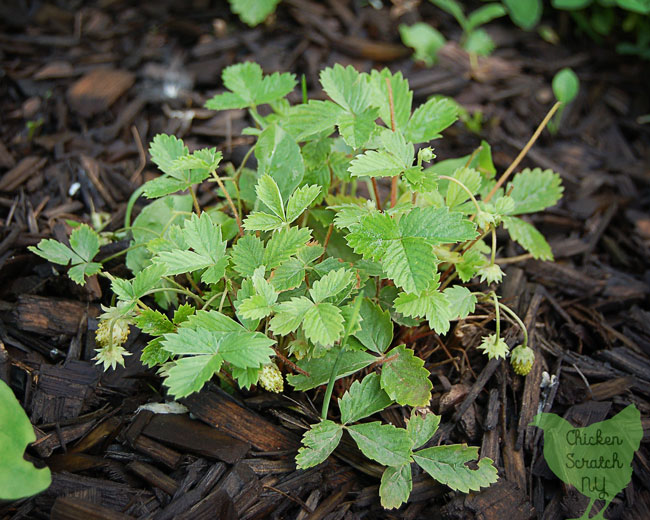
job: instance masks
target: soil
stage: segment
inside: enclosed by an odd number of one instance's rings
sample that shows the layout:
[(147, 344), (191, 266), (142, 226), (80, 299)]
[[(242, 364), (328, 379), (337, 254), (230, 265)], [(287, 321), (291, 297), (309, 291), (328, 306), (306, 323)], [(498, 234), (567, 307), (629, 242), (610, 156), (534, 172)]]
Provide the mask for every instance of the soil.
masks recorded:
[[(378, 10), (359, 1), (283, 0), (276, 14), (258, 28), (247, 28), (230, 14), (226, 2), (157, 0), (132, 3), (122, 0), (28, 2), (8, 0), (0, 8), (0, 378), (10, 383), (33, 423), (38, 439), (27, 456), (53, 469), (53, 486), (36, 497), (0, 506), (0, 518), (240, 518), (355, 519), (359, 518), (556, 519), (581, 515), (587, 499), (555, 478), (542, 459), (540, 431), (526, 425), (540, 409), (560, 414), (580, 427), (607, 418), (631, 402), (641, 411), (645, 437), (633, 460), (633, 480), (607, 510), (609, 519), (650, 519), (650, 160), (650, 127), (640, 118), (650, 112), (648, 62), (614, 53), (612, 44), (599, 46), (576, 33), (568, 17), (553, 15), (546, 21), (559, 33), (561, 45), (546, 44), (535, 32), (521, 32), (506, 19), (488, 26), (498, 50), (472, 69), (467, 54), (458, 47), (458, 29), (451, 19), (427, 3), (396, 1)], [(219, 89), (222, 68), (246, 60), (258, 61), (266, 72), (291, 71), (306, 78), (310, 96), (321, 96), (318, 71), (337, 62), (365, 71), (384, 66), (403, 71), (415, 93), (416, 105), (435, 93), (453, 96), (471, 112), (482, 112), (481, 132), (473, 133), (459, 121), (433, 144), (439, 160), (469, 153), (484, 139), (491, 143), (497, 168), (502, 172), (517, 155), (552, 104), (551, 78), (562, 67), (573, 67), (582, 82), (579, 96), (565, 111), (559, 134), (544, 132), (521, 166), (550, 168), (561, 174), (565, 190), (561, 203), (532, 219), (552, 244), (556, 263), (527, 260), (507, 266), (500, 296), (525, 319), (538, 360), (527, 378), (516, 377), (506, 364), (486, 360), (475, 348), (491, 324), (490, 308), (477, 308), (478, 318), (464, 320), (443, 338), (423, 328), (398, 332), (425, 362), (435, 388), (430, 409), (444, 418), (433, 443), (467, 442), (495, 461), (501, 477), (498, 483), (479, 493), (458, 494), (416, 473), (410, 502), (395, 512), (381, 509), (378, 498), (378, 469), (345, 442), (325, 464), (308, 471), (296, 471), (293, 459), (303, 431), (316, 420), (315, 407), (323, 393), (273, 395), (257, 390), (229, 395), (213, 384), (182, 402), (192, 414), (170, 414), (164, 405), (142, 410), (141, 405), (166, 402), (160, 379), (137, 360), (148, 338), (133, 331), (126, 346), (134, 353), (124, 367), (104, 373), (92, 360), (99, 307), (111, 301), (105, 280), (93, 280), (82, 289), (25, 248), (51, 236), (65, 241), (71, 220), (88, 222), (93, 212), (108, 220), (109, 231), (122, 227), (127, 199), (136, 187), (157, 174), (145, 151), (151, 138), (160, 131), (182, 137), (190, 147), (217, 146), (226, 160), (238, 165), (252, 141), (240, 133), (249, 123), (244, 110), (216, 114), (201, 107)], [(398, 23), (430, 22), (450, 38), (432, 69), (413, 62), (399, 40)], [(381, 413), (381, 419), (402, 426), (409, 411), (395, 406)], [(501, 258), (522, 253), (503, 237)], [(198, 190), (204, 205), (216, 199), (211, 185)], [(101, 249), (105, 257), (128, 246), (124, 241)], [(128, 274), (118, 260), (109, 266), (113, 273)], [(513, 326), (505, 336), (513, 345), (518, 333)], [(349, 380), (334, 390), (340, 396)]]

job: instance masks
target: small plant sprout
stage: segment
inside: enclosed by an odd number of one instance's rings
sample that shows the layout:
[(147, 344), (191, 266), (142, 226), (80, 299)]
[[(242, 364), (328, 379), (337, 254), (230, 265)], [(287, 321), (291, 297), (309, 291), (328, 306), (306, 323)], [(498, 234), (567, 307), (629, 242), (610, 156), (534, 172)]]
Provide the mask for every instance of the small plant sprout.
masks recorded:
[(558, 131), (561, 123), (564, 107), (575, 99), (579, 91), (579, 79), (573, 70), (569, 68), (562, 68), (554, 77), (552, 83), (552, 89), (557, 101), (563, 103), (554, 118), (549, 121), (548, 127), (550, 132), (554, 134)]
[[(283, 392), (285, 382), (297, 392), (323, 387), (320, 419), (305, 433), (296, 461), (300, 469), (321, 464), (335, 450), (345, 430), (363, 454), (384, 467), (380, 490), (383, 507), (396, 508), (408, 500), (412, 486), (412, 464), (453, 489), (468, 493), (496, 482), (498, 472), (489, 458), (478, 458), (478, 449), (461, 445), (430, 445), (441, 420), (437, 415), (412, 413), (405, 429), (368, 418), (390, 406), (427, 407), (433, 386), (424, 360), (417, 356), (417, 345), (400, 343), (394, 327), (426, 326), (442, 337), (473, 312), (480, 298), (495, 306), (496, 326), (479, 347), (489, 358), (504, 359), (510, 350), (501, 337), (501, 316), (505, 315), (521, 329), (525, 342), (510, 355), (516, 371), (523, 374), (531, 362), (526, 330), (517, 316), (493, 292), (473, 293), (465, 285), (472, 280), (498, 284), (503, 276), (499, 264), (517, 260), (497, 258), (497, 229), (502, 227), (530, 258), (553, 260), (552, 251), (542, 234), (524, 217), (556, 204), (563, 194), (558, 174), (546, 169), (515, 169), (557, 108), (553, 108), (514, 163), (498, 178), (486, 141), (469, 156), (435, 162), (434, 143), (458, 119), (457, 103), (437, 95), (416, 108), (407, 79), (386, 69), (367, 74), (339, 65), (321, 70), (320, 81), (327, 98), (291, 105), (285, 97), (298, 86), (292, 73), (265, 75), (257, 64), (246, 62), (226, 68), (222, 76), (225, 89), (206, 102), (212, 110), (246, 109), (253, 125), (243, 131), (256, 141), (239, 165), (221, 165), (222, 154), (213, 147), (189, 151), (182, 139), (160, 133), (153, 138), (148, 153), (163, 174), (140, 187), (129, 200), (125, 222), (132, 243), (122, 253), (132, 277), (118, 277), (105, 266), (116, 254), (97, 262), (99, 235), (85, 224), (73, 229), (68, 245), (46, 239), (30, 250), (56, 264), (69, 267), (68, 276), (80, 285), (93, 275), (110, 284), (114, 301), (101, 317), (97, 333), (97, 361), (107, 368), (123, 364), (130, 325), (138, 328), (149, 340), (140, 357), (143, 364), (157, 368), (169, 395), (178, 399), (199, 391), (212, 379), (247, 390), (256, 385), (272, 392)], [(215, 205), (201, 207), (201, 191), (213, 189)], [(138, 197), (148, 200), (134, 220), (130, 219)], [(335, 383), (344, 378), (352, 383), (342, 390)], [(247, 165), (254, 154), (257, 167)]]

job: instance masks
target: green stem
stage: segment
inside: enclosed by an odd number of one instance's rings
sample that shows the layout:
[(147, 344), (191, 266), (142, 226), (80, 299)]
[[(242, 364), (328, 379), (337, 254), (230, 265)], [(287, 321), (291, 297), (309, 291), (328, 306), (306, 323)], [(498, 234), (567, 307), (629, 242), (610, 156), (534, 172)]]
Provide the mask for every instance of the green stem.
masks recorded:
[(135, 244), (103, 259), (98, 262), (102, 264), (102, 265), (122, 255), (127, 253), (132, 250), (135, 249), (142, 247), (147, 245), (144, 243), (138, 243), (140, 244)]
[(528, 343), (528, 334), (526, 326), (516, 313), (511, 309), (503, 303), (499, 302), (499, 307), (512, 317), (517, 323), (522, 331), (524, 338), (523, 342), (523, 346), (526, 347)]
[(492, 241), (491, 260), (491, 264), (494, 265), (495, 264), (496, 248), (497, 242), (496, 231), (494, 226), (493, 225), (491, 229), (492, 235)]
[(125, 214), (125, 218), (124, 222), (125, 224), (125, 228), (130, 228), (131, 221), (131, 217), (134, 205), (137, 200), (144, 191), (145, 187), (144, 183), (133, 192), (128, 201)]
[(449, 176), (442, 175), (437, 178), (454, 182), (462, 188), (468, 195), (472, 201), (475, 207), (476, 207), (477, 213), (481, 211), (476, 199), (470, 190), (459, 180)]
[(497, 339), (500, 338), (500, 308), (498, 300), (496, 293), (492, 290), (491, 295), (494, 303), (495, 309), (496, 331), (496, 335)]

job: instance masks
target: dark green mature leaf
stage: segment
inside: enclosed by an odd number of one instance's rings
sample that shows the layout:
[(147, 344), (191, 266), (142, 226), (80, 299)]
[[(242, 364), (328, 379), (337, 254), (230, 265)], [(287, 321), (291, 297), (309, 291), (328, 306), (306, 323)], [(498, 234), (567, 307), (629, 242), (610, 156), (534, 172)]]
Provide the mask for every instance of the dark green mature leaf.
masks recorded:
[[(305, 391), (327, 383), (328, 382), (336, 359), (341, 347), (335, 347), (326, 352), (323, 357), (316, 359), (305, 359), (301, 360), (297, 363), (300, 368), (309, 374), (309, 376), (302, 374), (292, 374), (287, 376), (288, 382), (294, 387), (296, 391)], [(338, 367), (336, 379), (350, 375), (366, 367), (379, 359), (375, 356), (366, 352), (360, 351), (344, 351), (341, 355), (340, 361)]]
[(381, 261), (384, 270), (389, 278), (406, 291), (419, 292), (425, 290), (435, 276), (437, 265), (437, 260), (433, 252), (431, 244), (424, 238), (407, 236), (390, 242), (384, 251), (384, 255)]
[(467, 219), (461, 212), (451, 212), (446, 208), (416, 207), (400, 220), (400, 228), (402, 236), (424, 237), (430, 240), (433, 245), (462, 242), (474, 239), (477, 235), (475, 224)]
[(258, 161), (258, 175), (268, 174), (275, 180), (278, 186), (283, 200), (287, 200), (303, 179), (305, 168), (300, 148), (294, 139), (277, 124), (271, 124), (260, 135), (255, 148), (255, 156)]
[(269, 269), (273, 269), (291, 257), (310, 240), (311, 236), (309, 228), (302, 228), (292, 227), (275, 233), (267, 243), (263, 257), (263, 264)]
[(458, 118), (458, 105), (453, 101), (447, 98), (433, 98), (422, 105), (415, 110), (408, 123), (405, 133), (406, 139), (415, 143), (424, 143), (440, 137), (442, 131), (453, 124)]
[(171, 395), (178, 399), (199, 391), (207, 381), (211, 379), (213, 375), (219, 371), (223, 362), (223, 358), (217, 354), (211, 355), (202, 355), (182, 358), (176, 361), (172, 367), (167, 372), (167, 376), (164, 381), (165, 386), (167, 386)]
[(546, 208), (555, 205), (561, 197), (563, 192), (560, 176), (549, 169), (545, 170), (538, 168), (531, 170), (527, 168), (514, 176), (511, 182), (509, 182), (505, 190), (515, 202), (515, 208), (510, 215), (516, 215), (541, 211)]
[(339, 406), (341, 413), (341, 423), (346, 424), (356, 422), (384, 409), (393, 402), (380, 386), (380, 377), (377, 373), (372, 373), (367, 376), (361, 382), (355, 381), (339, 401)]
[(409, 464), (411, 460), (411, 444), (407, 431), (388, 424), (383, 424), (378, 421), (366, 423), (348, 426), (347, 429), (351, 436), (357, 444), (362, 453), (369, 458), (378, 462), (383, 465), (397, 467), (405, 464)]
[(409, 165), (405, 165), (400, 158), (386, 150), (369, 150), (364, 153), (355, 157), (352, 161), (348, 170), (352, 176), (385, 177), (393, 177), (401, 174)]
[(519, 218), (506, 216), (502, 219), (505, 229), (507, 229), (512, 239), (518, 243), (525, 249), (530, 252), (534, 259), (553, 261), (553, 254), (550, 246), (542, 234), (531, 224)]
[(410, 464), (405, 464), (398, 467), (387, 467), (382, 475), (379, 491), (382, 506), (387, 509), (392, 509), (400, 507), (404, 503), (406, 503), (410, 495), (412, 488), (412, 474)]
[(247, 332), (227, 333), (220, 344), (219, 353), (223, 356), (224, 360), (240, 368), (259, 368), (270, 363), (272, 357), (276, 353), (269, 347), (276, 342), (260, 332)]
[(379, 354), (383, 353), (391, 344), (393, 337), (393, 326), (389, 311), (383, 311), (380, 306), (376, 304), (367, 298), (364, 298), (361, 304), (360, 314), (362, 319), (361, 325), (361, 329), (355, 333), (355, 337), (367, 348)]
[(478, 448), (464, 445), (444, 445), (421, 450), (413, 454), (414, 461), (436, 480), (447, 485), (452, 489), (466, 493), (470, 491), (478, 491), (482, 487), (486, 487), (498, 480), (497, 470), (493, 465), (493, 461), (488, 458), (481, 458), (478, 463), (478, 469), (472, 470), (465, 464), (478, 459)]
[(14, 395), (11, 389), (4, 381), (0, 380), (0, 500), (12, 501), (42, 492), (50, 486), (51, 480), (51, 474), (48, 468), (36, 469), (33, 464), (23, 458), (26, 447), (36, 440), (36, 435), (27, 415)]
[(424, 362), (403, 344), (388, 352), (385, 356), (387, 360), (382, 366), (381, 381), (381, 386), (391, 398), (402, 405), (417, 406), (425, 406), (430, 402), (432, 385), (429, 379), (429, 371), (424, 368)]
[(343, 432), (342, 426), (329, 420), (324, 420), (315, 425), (304, 434), (302, 442), (304, 446), (299, 449), (296, 458), (297, 467), (301, 469), (307, 469), (323, 462), (332, 453), (339, 443)]

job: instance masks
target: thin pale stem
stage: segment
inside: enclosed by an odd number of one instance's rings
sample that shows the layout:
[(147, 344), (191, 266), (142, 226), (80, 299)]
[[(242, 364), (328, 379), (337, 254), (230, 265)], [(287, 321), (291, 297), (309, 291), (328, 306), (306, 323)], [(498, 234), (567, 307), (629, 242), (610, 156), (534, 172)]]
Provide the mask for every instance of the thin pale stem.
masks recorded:
[(515, 263), (533, 258), (533, 255), (530, 253), (526, 253), (520, 255), (506, 258), (498, 259), (494, 262), (500, 265), (505, 265)]
[(376, 202), (377, 209), (380, 211), (382, 210), (381, 201), (379, 194), (376, 178), (372, 177), (371, 180), (372, 185), (375, 198)]
[(437, 178), (450, 181), (455, 183), (463, 189), (468, 195), (472, 201), (477, 211), (477, 213), (481, 211), (477, 201), (471, 191), (462, 182), (457, 179), (453, 177), (442, 175)]
[[(386, 78), (386, 82), (389, 100), (390, 115), (391, 123), (391, 129), (394, 133), (396, 130), (395, 113), (394, 104), (394, 100), (392, 86), (389, 78)], [(394, 176), (391, 180), (390, 205), (391, 208), (395, 206), (397, 201), (398, 181), (399, 176)]]
[(212, 175), (223, 192), (232, 211), (236, 220), (239, 229), (239, 233), (240, 237), (244, 236), (244, 232), (240, 218), (239, 213), (236, 208), (231, 198), (222, 181), (216, 172), (217, 171), (213, 171)]
[(493, 188), (483, 200), (487, 203), (494, 196), (497, 191), (506, 181), (525, 156), (536, 141), (541, 133), (555, 113), (558, 110), (562, 103), (558, 101), (550, 110), (535, 131), (527, 143), (515, 159), (499, 179)]
[(496, 331), (496, 335), (497, 339), (500, 338), (500, 308), (497, 295), (494, 291), (493, 292), (492, 290), (491, 295), (493, 299), (495, 309)]
[(190, 186), (189, 189), (190, 194), (192, 198), (195, 211), (199, 216), (201, 213), (201, 209), (193, 186)]
[(496, 250), (497, 244), (496, 228), (493, 226), (491, 228), (492, 239), (491, 258), (491, 264), (495, 263)]

